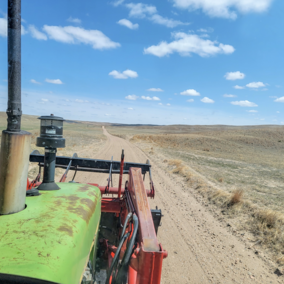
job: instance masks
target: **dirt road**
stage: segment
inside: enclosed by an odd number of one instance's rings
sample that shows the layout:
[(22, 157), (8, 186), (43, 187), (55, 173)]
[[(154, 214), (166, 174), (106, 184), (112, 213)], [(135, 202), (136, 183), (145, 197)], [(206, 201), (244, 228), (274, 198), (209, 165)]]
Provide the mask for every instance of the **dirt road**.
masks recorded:
[[(155, 199), (150, 201), (151, 207), (157, 206), (162, 209), (163, 216), (162, 223), (162, 227), (159, 228), (158, 237), (163, 246), (168, 252), (168, 257), (163, 262), (162, 283), (242, 283), (284, 283), (283, 278), (276, 276), (273, 269), (268, 267), (266, 263), (256, 255), (254, 251), (245, 247), (243, 243), (230, 233), (228, 229), (213, 217), (212, 213), (195, 198), (192, 193), (192, 189), (188, 188), (179, 177), (173, 176), (166, 172), (159, 163), (154, 163), (147, 155), (136, 146), (125, 140), (111, 135), (104, 129), (104, 133), (107, 137), (107, 141), (102, 150), (98, 152), (94, 158), (103, 159), (110, 159), (112, 155), (114, 160), (120, 160), (121, 150), (124, 149), (125, 153), (125, 160), (135, 162), (144, 162), (149, 158), (153, 169), (153, 178), (156, 191), (156, 195)], [(103, 185), (106, 184), (107, 175), (102, 175), (80, 172), (75, 180), (82, 182), (95, 182)], [(118, 183), (117, 176), (114, 180), (114, 184)]]

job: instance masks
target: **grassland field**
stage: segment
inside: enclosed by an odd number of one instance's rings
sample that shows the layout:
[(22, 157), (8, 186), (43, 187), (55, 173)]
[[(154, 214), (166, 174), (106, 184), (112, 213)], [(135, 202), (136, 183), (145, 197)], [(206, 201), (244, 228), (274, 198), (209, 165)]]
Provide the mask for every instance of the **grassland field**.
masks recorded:
[[(194, 188), (211, 202), (224, 209), (225, 218), (233, 218), (236, 229), (250, 231), (254, 236), (256, 241), (271, 251), (279, 265), (284, 265), (284, 162), (284, 126), (269, 125), (265, 126), (225, 126), (221, 125), (207, 126), (174, 125), (170, 126), (138, 126), (76, 121), (65, 121), (64, 126), (64, 136), (66, 140), (66, 148), (58, 149), (58, 155), (70, 156), (76, 152), (82, 157), (96, 158), (88, 156), (88, 149), (93, 149), (92, 155), (95, 155), (94, 149), (98, 149), (107, 140), (102, 131), (104, 125), (109, 133), (132, 142), (155, 159), (161, 162), (170, 174), (178, 174), (187, 180), (189, 185)], [(22, 129), (31, 132), (32, 136), (31, 150), (38, 149), (42, 154), (44, 149), (35, 147), (36, 139), (39, 134), (40, 123), (36, 116), (23, 115), (22, 120)], [(0, 113), (0, 130), (6, 129), (6, 113)], [(35, 177), (37, 171), (36, 167), (30, 166), (29, 178)], [(229, 207), (233, 195), (238, 206), (233, 208)], [(62, 174), (64, 170), (58, 170), (58, 176)]]

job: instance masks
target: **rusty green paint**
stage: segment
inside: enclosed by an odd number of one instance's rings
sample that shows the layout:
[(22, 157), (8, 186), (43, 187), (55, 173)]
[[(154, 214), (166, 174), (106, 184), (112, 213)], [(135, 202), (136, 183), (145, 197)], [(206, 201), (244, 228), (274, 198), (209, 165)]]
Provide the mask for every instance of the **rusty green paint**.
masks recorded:
[(101, 197), (100, 190), (96, 187), (89, 185), (73, 183), (60, 183), (60, 190), (41, 192), (40, 196), (26, 198), (27, 209), (15, 214), (0, 216), (0, 273), (4, 273), (29, 277), (45, 280), (58, 283), (78, 284), (90, 252), (93, 240), (97, 241), (101, 210)]

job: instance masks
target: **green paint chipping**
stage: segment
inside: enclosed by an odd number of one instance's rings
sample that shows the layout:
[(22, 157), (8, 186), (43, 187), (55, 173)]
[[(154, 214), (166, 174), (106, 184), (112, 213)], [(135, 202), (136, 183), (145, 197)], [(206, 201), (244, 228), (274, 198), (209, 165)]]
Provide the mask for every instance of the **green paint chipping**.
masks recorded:
[(73, 183), (60, 183), (61, 190), (41, 192), (41, 196), (29, 197), (26, 198), (27, 209), (15, 214), (0, 216), (0, 273), (25, 276), (49, 281), (59, 283), (78, 284), (82, 274), (91, 249), (93, 240), (97, 241), (99, 223), (101, 214), (101, 197), (100, 190), (96, 187), (90, 185)]

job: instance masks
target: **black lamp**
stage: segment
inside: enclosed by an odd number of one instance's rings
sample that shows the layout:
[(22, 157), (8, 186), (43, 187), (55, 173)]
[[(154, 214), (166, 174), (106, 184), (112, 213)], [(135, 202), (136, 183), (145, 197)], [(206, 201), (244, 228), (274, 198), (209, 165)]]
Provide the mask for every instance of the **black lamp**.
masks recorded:
[(65, 140), (63, 137), (63, 123), (64, 119), (61, 117), (57, 117), (52, 114), (49, 116), (42, 116), (37, 119), (41, 119), (40, 133), (40, 137), (37, 137), (36, 145), (39, 147), (45, 147), (44, 168), (44, 174), (43, 181), (38, 188), (40, 190), (56, 190), (60, 189), (56, 183), (54, 182), (55, 172), (56, 156), (57, 148), (65, 148)]

